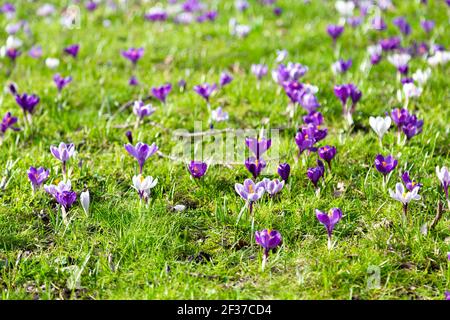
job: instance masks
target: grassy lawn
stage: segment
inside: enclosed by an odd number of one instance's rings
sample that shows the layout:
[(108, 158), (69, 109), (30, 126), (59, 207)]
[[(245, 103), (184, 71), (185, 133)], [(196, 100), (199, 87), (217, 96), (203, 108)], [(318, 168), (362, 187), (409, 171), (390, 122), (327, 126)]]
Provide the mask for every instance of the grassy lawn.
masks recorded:
[[(397, 143), (397, 130), (394, 123), (384, 137), (382, 147), (369, 124), (369, 116), (382, 116), (405, 104), (396, 97), (402, 86), (395, 68), (384, 53), (380, 63), (362, 71), (360, 66), (368, 61), (367, 47), (385, 38), (401, 35), (392, 19), (403, 15), (411, 25), (412, 33), (401, 41), (404, 47), (420, 42), (435, 43), (449, 48), (448, 26), (450, 9), (444, 1), (394, 1), (395, 8), (380, 12), (388, 27), (383, 31), (371, 30), (371, 12), (358, 28), (347, 26), (334, 47), (326, 26), (341, 22), (333, 1), (278, 0), (275, 5), (283, 10), (279, 17), (273, 13), (274, 6), (252, 1), (244, 13), (236, 9), (233, 1), (203, 1), (207, 7), (218, 11), (216, 21), (174, 23), (170, 13), (168, 21), (154, 22), (144, 19), (144, 14), (158, 2), (131, 0), (113, 9), (104, 0), (91, 12), (83, 4), (76, 4), (82, 14), (79, 27), (67, 28), (60, 24), (61, 14), (70, 1), (45, 0), (57, 9), (51, 17), (36, 16), (36, 11), (44, 2), (15, 1), (15, 18), (0, 14), (0, 47), (7, 43), (6, 25), (26, 19), (31, 33), (21, 30), (15, 35), (24, 43), (14, 65), (7, 56), (0, 60), (0, 79), (5, 89), (0, 93), (0, 117), (9, 112), (18, 118), (19, 131), (6, 130), (0, 149), (0, 299), (444, 299), (445, 290), (450, 290), (450, 274), (447, 254), (450, 250), (450, 211), (435, 168), (450, 165), (450, 72), (448, 64), (429, 66), (425, 57), (413, 56), (409, 64), (409, 74), (431, 67), (431, 75), (420, 96), (409, 101), (408, 110), (424, 120), (423, 131), (404, 143)], [(235, 184), (252, 177), (243, 163), (211, 163), (202, 179), (193, 179), (183, 161), (173, 156), (175, 130), (184, 129), (192, 133), (196, 127), (208, 132), (210, 115), (205, 100), (192, 89), (201, 83), (217, 83), (223, 70), (235, 78), (209, 98), (212, 110), (222, 105), (230, 120), (214, 124), (215, 129), (281, 129), (272, 147), (280, 155), (256, 180), (277, 178), (278, 162), (289, 162), (291, 169), (289, 181), (273, 199), (266, 194), (255, 203), (252, 216), (245, 207), (245, 201), (235, 192)], [(305, 172), (316, 164), (317, 153), (305, 151), (299, 157), (295, 137), (306, 111), (298, 106), (292, 121), (285, 111), (290, 99), (272, 78), (271, 71), (277, 68), (277, 49), (289, 52), (283, 63), (298, 62), (310, 69), (299, 81), (318, 86), (317, 98), (329, 133), (317, 146), (334, 145), (338, 152), (316, 191)], [(50, 146), (73, 142), (77, 153), (67, 162), (68, 175), (78, 198), (88, 188), (92, 202), (87, 216), (78, 199), (68, 211), (69, 224), (62, 222), (60, 205), (42, 188), (33, 193), (26, 171), (32, 166), (51, 169), (47, 185), (63, 180), (61, 164), (50, 152)], [(142, 173), (158, 179), (147, 205), (140, 201), (131, 179), (140, 172), (136, 160), (125, 151), (127, 129), (132, 132), (134, 142), (155, 143), (161, 151), (148, 159)], [(402, 219), (402, 203), (391, 198), (388, 190), (394, 188), (404, 170), (421, 183), (420, 200), (409, 203), (407, 219)], [(172, 88), (165, 104), (153, 98), (147, 100), (157, 111), (137, 127), (131, 102), (149, 97), (151, 88), (171, 82)], [(362, 92), (350, 127), (344, 118), (340, 101), (333, 92), (334, 85), (354, 82)], [(277, 229), (282, 236), (282, 244), (270, 253), (266, 267), (262, 271), (263, 250), (255, 241), (255, 230)], [(327, 211), (336, 206), (344, 212), (332, 235), (334, 247), (328, 250), (326, 230), (316, 218), (315, 209)], [(19, 93), (33, 93), (41, 97), (29, 124), (7, 86), (15, 82)], [(399, 162), (383, 188), (383, 175), (374, 168), (376, 154), (393, 155)], [(135, 68), (120, 52), (132, 47), (145, 49)], [(330, 66), (340, 58), (353, 60), (351, 68), (344, 74), (334, 74)], [(252, 28), (246, 37), (231, 35), (229, 19)], [(57, 73), (74, 78), (59, 95), (52, 78)], [(267, 64), (269, 73), (259, 81), (250, 71), (253, 64)], [(442, 217), (435, 227), (424, 234), (423, 225), (434, 220), (439, 202), (443, 204)], [(434, 28), (428, 35), (419, 24), (424, 18), (436, 21)], [(76, 59), (62, 51), (71, 44), (81, 45)], [(27, 52), (33, 45), (42, 46), (42, 57), (33, 59)], [(51, 56), (61, 62), (53, 70), (44, 61)], [(136, 87), (127, 83), (133, 74), (140, 81)], [(184, 91), (176, 84), (183, 78), (187, 82)], [(185, 205), (185, 210), (174, 210), (175, 205)]]

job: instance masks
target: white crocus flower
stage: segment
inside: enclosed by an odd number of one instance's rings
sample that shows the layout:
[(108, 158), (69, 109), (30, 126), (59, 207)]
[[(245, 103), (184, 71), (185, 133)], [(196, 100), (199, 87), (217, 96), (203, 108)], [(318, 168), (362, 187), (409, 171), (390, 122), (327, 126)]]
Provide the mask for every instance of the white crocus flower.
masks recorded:
[(368, 47), (367, 50), (369, 54), (369, 55), (373, 56), (371, 55), (381, 55), (382, 53), (382, 49), (381, 45), (377, 44), (378, 45), (373, 45)]
[(335, 7), (336, 9), (341, 16), (349, 17), (353, 15), (353, 13), (355, 6), (353, 2), (352, 1), (348, 1), (338, 0), (337, 2), (336, 0)]
[(428, 68), (427, 69), (423, 71), (420, 69), (415, 72), (412, 76), (412, 77), (419, 85), (419, 86), (423, 87), (426, 82), (427, 82), (431, 75), (431, 70), (432, 69)]
[(9, 49), (17, 49), (21, 47), (23, 43), (20, 39), (14, 36), (9, 36), (6, 41), (6, 48)]
[(85, 190), (87, 191), (81, 193), (80, 196), (80, 200), (82, 207), (84, 211), (87, 216), (89, 215), (90, 199), (90, 197), (89, 190)]
[(445, 166), (444, 166), (440, 168), (439, 167), (438, 165), (436, 168), (436, 173), (438, 177), (438, 178), (443, 185), (450, 185), (450, 174), (448, 168)]
[(427, 60), (429, 65), (434, 67), (435, 66), (441, 64), (439, 65), (443, 65), (450, 61), (450, 52), (448, 51), (437, 51), (434, 55)]
[(398, 68), (402, 66), (406, 66), (410, 60), (411, 58), (412, 57), (408, 54), (405, 53), (401, 54), (394, 54), (387, 57), (387, 60), (397, 68)]
[(228, 113), (223, 111), (222, 107), (218, 107), (217, 109), (211, 111), (211, 120), (215, 122), (219, 122), (226, 121), (229, 119), (229, 115)]
[(381, 144), (382, 139), (385, 134), (389, 129), (391, 125), (391, 118), (388, 116), (384, 117), (370, 117), (369, 119), (369, 123), (371, 127), (375, 132), (378, 136)]
[(51, 69), (54, 69), (58, 67), (60, 63), (59, 59), (55, 58), (47, 58), (45, 61), (46, 66)]
[(277, 50), (276, 53), (277, 57), (276, 58), (276, 62), (279, 63), (280, 63), (285, 60), (288, 54), (287, 50), (283, 49), (284, 50)]
[(156, 185), (158, 181), (158, 179), (154, 179), (151, 176), (145, 177), (142, 175), (137, 175), (132, 178), (133, 183), (132, 187), (137, 191), (141, 199), (147, 200), (150, 195), (150, 189), (154, 188)]
[(404, 94), (406, 99), (419, 97), (422, 94), (423, 90), (423, 89), (417, 86), (413, 83), (405, 83), (403, 86), (403, 92)]
[(418, 193), (420, 189), (421, 188), (415, 188), (411, 191), (406, 191), (406, 190), (402, 183), (397, 183), (395, 192), (390, 189), (389, 190), (390, 196), (394, 199), (400, 202), (405, 206), (407, 206), (412, 200), (416, 200), (416, 201), (421, 199), (421, 197)]

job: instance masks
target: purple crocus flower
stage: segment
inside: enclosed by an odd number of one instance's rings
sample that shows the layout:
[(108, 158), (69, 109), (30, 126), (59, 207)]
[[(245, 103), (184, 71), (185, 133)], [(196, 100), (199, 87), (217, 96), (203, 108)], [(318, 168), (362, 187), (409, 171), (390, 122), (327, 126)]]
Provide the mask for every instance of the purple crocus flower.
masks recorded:
[(257, 244), (261, 246), (264, 250), (263, 258), (262, 263), (262, 269), (264, 270), (266, 262), (267, 262), (269, 256), (269, 252), (274, 249), (280, 245), (282, 241), (282, 237), (280, 233), (276, 230), (271, 230), (263, 229), (265, 230), (255, 232), (255, 240)]
[(172, 89), (172, 84), (171, 86), (170, 82), (159, 87), (153, 87), (151, 90), (153, 96), (160, 101), (165, 104), (166, 100), (166, 98)]
[(277, 179), (271, 180), (267, 178), (264, 178), (263, 181), (265, 187), (265, 191), (272, 197), (283, 189), (285, 182), (284, 180), (281, 180), (281, 183), (279, 179)]
[(416, 116), (417, 115), (413, 115), (409, 117), (408, 121), (402, 128), (403, 131), (407, 137), (408, 141), (409, 140), (416, 135), (422, 132), (422, 129), (424, 121), (422, 120), (418, 120)]
[(401, 39), (398, 37), (390, 37), (392, 38), (383, 39), (379, 41), (379, 43), (383, 51), (391, 51), (399, 48), (400, 47)]
[(135, 101), (133, 107), (133, 113), (141, 120), (153, 114), (156, 110), (151, 104), (149, 104), (145, 105), (143, 101)]
[(420, 24), (423, 29), (426, 33), (430, 33), (434, 27), (435, 26), (435, 22), (432, 20), (421, 20)]
[(130, 48), (127, 50), (123, 50), (121, 53), (123, 57), (129, 60), (134, 64), (132, 65), (136, 65), (139, 60), (143, 56), (144, 52), (144, 48)]
[(58, 203), (66, 210), (70, 209), (71, 206), (75, 203), (77, 198), (77, 194), (75, 192), (71, 191), (64, 191), (60, 193), (56, 193), (55, 198)]
[(14, 62), (22, 53), (21, 51), (16, 48), (8, 48), (6, 51), (6, 55), (10, 60)]
[(300, 97), (299, 104), (309, 113), (311, 113), (315, 111), (320, 107), (320, 103), (318, 102), (317, 98), (313, 93), (307, 92), (308, 93), (303, 93)]
[(230, 74), (226, 72), (222, 72), (220, 76), (219, 83), (221, 87), (223, 87), (232, 82), (233, 78)]
[(8, 129), (10, 129), (14, 131), (19, 131), (20, 129), (13, 126), (18, 122), (18, 118), (12, 116), (11, 112), (7, 112), (3, 118), (1, 123), (0, 124), (0, 138), (3, 137), (3, 136)]
[(91, 12), (96, 10), (98, 6), (97, 2), (96, 2), (92, 0), (88, 0), (85, 5), (85, 7), (87, 10)]
[(247, 137), (245, 140), (245, 144), (249, 149), (255, 156), (258, 160), (259, 159), (261, 155), (265, 153), (271, 146), (271, 139), (262, 138), (262, 139), (255, 138), (251, 138)]
[(340, 59), (332, 65), (332, 69), (335, 74), (340, 73), (344, 73), (348, 71), (352, 65), (352, 59), (345, 60), (341, 59)]
[(255, 183), (250, 179), (246, 179), (243, 184), (236, 183), (235, 186), (235, 190), (247, 203), (249, 207), (250, 214), (252, 214), (253, 210), (253, 203), (260, 199), (263, 195), (265, 191), (264, 183), (262, 182)]
[[(295, 141), (299, 149), (299, 156), (304, 151), (306, 150), (315, 151), (314, 145), (317, 141), (317, 138), (315, 136), (315, 130), (312, 128), (316, 128), (317, 131), (318, 129), (313, 125), (308, 125), (308, 127), (304, 127), (299, 130), (295, 137)], [(317, 136), (320, 138), (321, 136), (322, 135)]]
[(405, 78), (401, 78), (401, 80), (400, 80), (402, 84), (411, 83), (415, 82), (414, 81), (413, 78), (407, 77), (403, 77)]
[(79, 52), (79, 50), (80, 46), (78, 44), (74, 44), (72, 45), (67, 46), (69, 47), (64, 48), (64, 52), (69, 55), (73, 57), (74, 58), (76, 58)]
[(69, 84), (72, 80), (72, 77), (70, 76), (66, 77), (62, 77), (60, 74), (56, 74), (53, 76), (53, 80), (58, 90), (58, 92), (61, 92), (63, 88)]
[[(338, 97), (342, 104), (343, 110), (343, 114), (347, 116), (349, 118), (351, 118), (351, 114), (355, 111), (356, 107), (356, 105), (362, 97), (362, 93), (355, 85), (350, 83), (351, 84), (337, 85), (334, 88), (334, 90), (335, 96)], [(352, 104), (351, 108), (348, 108), (347, 105), (348, 98), (350, 98), (352, 102)]]
[(37, 59), (41, 57), (42, 55), (42, 47), (40, 46), (34, 46), (30, 49), (29, 54), (32, 58)]
[(362, 21), (363, 21), (362, 17), (358, 16), (351, 16), (353, 17), (348, 17), (346, 21), (352, 28), (355, 28), (361, 25)]
[(398, 161), (391, 155), (387, 155), (389, 156), (385, 157), (380, 154), (378, 154), (375, 159), (375, 168), (381, 173), (385, 176), (396, 168)]
[(268, 67), (266, 65), (262, 64), (253, 64), (251, 67), (251, 72), (256, 76), (258, 80), (260, 80), (265, 76), (266, 76), (268, 71)]
[(348, 89), (348, 86), (344, 84), (345, 85), (335, 85), (334, 88), (334, 93), (337, 98), (341, 101), (343, 108), (345, 108), (347, 101), (349, 97), (350, 93)]
[(287, 182), (290, 174), (290, 169), (291, 171), (290, 165), (287, 163), (280, 163), (278, 167), (277, 171), (279, 175), (283, 181)]
[(163, 21), (167, 20), (168, 16), (167, 12), (163, 8), (157, 7), (153, 7), (144, 15), (145, 19), (151, 21), (155, 22), (158, 21)]
[(403, 108), (401, 109), (395, 108), (397, 109), (393, 109), (391, 113), (391, 117), (396, 126), (400, 129), (399, 130), (406, 124), (408, 123), (410, 116), (408, 110)]
[(191, 161), (188, 167), (188, 169), (193, 178), (200, 178), (205, 175), (205, 174), (207, 170), (208, 166), (205, 162), (197, 161)]
[(328, 237), (328, 249), (332, 249), (332, 243), (331, 241), (332, 233), (336, 224), (341, 220), (342, 216), (342, 210), (338, 208), (333, 208), (327, 213), (323, 212), (317, 209), (315, 210), (317, 219), (318, 219), (320, 223), (324, 225), (327, 231)]
[(62, 162), (62, 167), (63, 173), (65, 176), (66, 172), (66, 164), (69, 159), (74, 155), (75, 151), (75, 149), (74, 144), (67, 144), (63, 142), (61, 142), (58, 147), (51, 145), (50, 150), (53, 156), (57, 159)]
[(373, 18), (371, 24), (372, 22), (372, 27), (374, 30), (381, 31), (385, 30), (387, 27), (386, 23), (385, 22), (382, 17), (378, 16), (377, 16)]
[(397, 26), (401, 33), (405, 35), (406, 36), (410, 34), (411, 32), (411, 27), (408, 23), (404, 17), (397, 17), (393, 19), (393, 23), (396, 27)]
[(246, 167), (248, 171), (252, 174), (254, 179), (255, 179), (259, 176), (261, 172), (266, 166), (266, 165), (265, 161), (261, 158), (250, 157), (246, 159), (245, 164)]
[(274, 15), (277, 16), (281, 16), (282, 12), (283, 12), (282, 8), (278, 7), (274, 7), (273, 10)]
[[(445, 291), (444, 295), (444, 299), (446, 300), (450, 300), (450, 291)], [(447, 5), (450, 6), (450, 0), (447, 0)]]
[(321, 147), (318, 149), (318, 153), (319, 157), (326, 161), (328, 163), (330, 170), (331, 168), (331, 161), (335, 156), (337, 152), (335, 147), (333, 146), (326, 145), (326, 146)]
[(216, 90), (217, 86), (218, 85), (214, 84), (211, 85), (207, 83), (204, 84), (195, 86), (193, 89), (195, 92), (201, 96), (209, 103), (209, 99), (213, 92)]
[(408, 191), (413, 191), (414, 188), (418, 188), (422, 187), (422, 184), (418, 183), (415, 181), (411, 180), (410, 176), (408, 171), (405, 171), (401, 177)]
[(332, 38), (334, 43), (335, 43), (338, 38), (340, 37), (344, 30), (344, 26), (336, 25), (328, 25), (327, 27), (327, 31), (328, 35)]
[(208, 11), (201, 15), (197, 17), (197, 22), (201, 22), (200, 23), (207, 21), (215, 21), (218, 15), (218, 12), (213, 10), (212, 11)]
[(139, 85), (139, 82), (136, 76), (131, 76), (128, 82), (129, 85), (131, 86), (135, 86)]
[(186, 82), (184, 79), (180, 79), (177, 83), (177, 84), (181, 91), (184, 91), (186, 88), (187, 83)]
[(317, 165), (316, 167), (308, 168), (307, 172), (307, 176), (311, 181), (314, 185), (315, 188), (317, 188), (317, 184), (320, 179), (324, 174), (324, 171), (325, 169), (322, 161), (318, 160), (317, 161)]
[(316, 126), (317, 127), (323, 124), (323, 116), (320, 112), (316, 111), (314, 111), (303, 117), (303, 122), (304, 120), (305, 124), (312, 124)]
[(128, 153), (132, 156), (137, 159), (139, 166), (139, 171), (142, 175), (143, 167), (147, 159), (158, 151), (158, 148), (154, 142), (151, 146), (150, 144), (150, 146), (144, 143), (138, 142), (135, 147), (134, 145), (128, 144), (124, 145), (125, 148)]
[(46, 169), (42, 167), (38, 168), (31, 166), (27, 172), (28, 177), (31, 183), (32, 189), (34, 193), (48, 178), (49, 176), (49, 170)]
[[(285, 72), (289, 73), (288, 74), (288, 79), (291, 80), (297, 80), (304, 76), (307, 73), (308, 69), (309, 68), (299, 63), (295, 63), (289, 62), (285, 68)], [(279, 65), (282, 66), (284, 65)]]
[(34, 113), (35, 108), (40, 101), (40, 99), (37, 95), (33, 94), (29, 95), (25, 93), (21, 95), (17, 93), (15, 93), (15, 100), (18, 105), (22, 108), (25, 113), (27, 112), (30, 114)]

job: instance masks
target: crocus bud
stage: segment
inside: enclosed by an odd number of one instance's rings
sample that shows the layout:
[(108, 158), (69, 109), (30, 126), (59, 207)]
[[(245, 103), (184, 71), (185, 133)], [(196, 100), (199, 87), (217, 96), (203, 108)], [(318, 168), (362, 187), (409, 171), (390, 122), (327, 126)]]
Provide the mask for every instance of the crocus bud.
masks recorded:
[(11, 83), (10, 85), (9, 83), (9, 89), (12, 95), (13, 93), (13, 95), (17, 94), (17, 89), (15, 84)]
[(81, 193), (80, 197), (80, 201), (83, 209), (86, 215), (89, 215), (90, 197), (89, 190), (85, 190), (87, 191)]
[(132, 133), (131, 131), (127, 131), (126, 134), (126, 136), (130, 144), (133, 144), (133, 138)]

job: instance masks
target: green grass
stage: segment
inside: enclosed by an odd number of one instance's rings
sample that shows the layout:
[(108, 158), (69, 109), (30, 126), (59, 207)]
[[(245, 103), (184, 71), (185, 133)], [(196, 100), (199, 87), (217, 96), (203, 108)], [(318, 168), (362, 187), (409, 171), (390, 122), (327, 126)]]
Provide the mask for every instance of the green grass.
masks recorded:
[[(425, 122), (423, 132), (404, 146), (397, 146), (394, 128), (385, 136), (383, 149), (368, 124), (368, 119), (400, 106), (396, 99), (397, 82), (395, 69), (385, 59), (368, 73), (359, 72), (359, 65), (367, 56), (366, 47), (381, 37), (398, 34), (391, 22), (393, 17), (404, 15), (412, 25), (411, 39), (427, 41), (427, 37), (418, 24), (422, 15), (437, 22), (431, 38), (437, 43), (450, 47), (445, 26), (450, 10), (439, 0), (422, 7), (414, 1), (399, 1), (395, 11), (383, 13), (390, 28), (382, 33), (346, 28), (335, 54), (325, 30), (327, 24), (338, 22), (332, 1), (317, 1), (305, 6), (301, 1), (278, 1), (285, 13), (277, 19), (269, 8), (253, 4), (245, 14), (236, 13), (231, 1), (211, 1), (220, 12), (216, 22), (184, 26), (171, 23), (153, 24), (142, 19), (143, 11), (152, 5), (130, 4), (127, 12), (110, 12), (102, 8), (89, 14), (83, 9), (81, 29), (62, 29), (56, 19), (49, 23), (33, 16), (38, 4), (26, 2), (18, 5), (18, 17), (29, 20), (34, 40), (20, 36), (28, 47), (35, 42), (43, 46), (44, 57), (53, 56), (62, 59), (57, 71), (49, 70), (41, 60), (33, 60), (24, 53), (10, 76), (5, 75), (10, 62), (1, 59), (0, 79), (5, 85), (13, 80), (21, 92), (36, 92), (41, 98), (32, 127), (20, 132), (8, 132), (0, 149), (0, 176), (11, 179), (5, 189), (0, 191), (0, 299), (324, 299), (441, 299), (450, 286), (447, 256), (450, 240), (448, 207), (437, 227), (426, 235), (421, 234), (420, 227), (434, 218), (437, 202), (444, 199), (435, 172), (435, 166), (449, 165), (449, 65), (435, 68), (422, 96), (409, 105)], [(282, 131), (280, 152), (283, 160), (292, 165), (290, 184), (276, 199), (263, 198), (255, 207), (255, 229), (276, 228), (283, 236), (283, 246), (272, 255), (265, 271), (261, 271), (262, 250), (254, 243), (250, 218), (246, 213), (236, 225), (243, 202), (234, 190), (234, 184), (250, 176), (243, 165), (231, 168), (213, 165), (199, 184), (194, 183), (183, 164), (154, 156), (146, 164), (144, 173), (158, 178), (149, 207), (140, 207), (136, 192), (131, 187), (131, 179), (137, 170), (135, 161), (124, 150), (125, 130), (116, 127), (135, 121), (131, 111), (117, 112), (124, 103), (147, 95), (151, 87), (186, 78), (189, 90), (181, 93), (176, 87), (168, 98), (169, 113), (157, 102), (153, 103), (158, 109), (151, 119), (169, 130), (147, 124), (133, 131), (135, 141), (156, 142), (162, 152), (169, 154), (174, 143), (171, 131), (182, 128), (193, 131), (195, 121), (202, 121), (206, 131), (208, 115), (204, 101), (191, 90), (195, 84), (217, 81), (221, 70), (232, 70), (235, 80), (212, 98), (212, 107), (222, 105), (230, 115), (230, 122), (218, 124), (218, 128), (261, 128), (263, 118), (270, 118), (270, 129), (286, 126), (286, 97), (269, 77), (264, 78), (258, 92), (255, 79), (248, 71), (252, 63), (264, 62), (274, 69), (276, 49), (289, 50), (288, 61), (300, 62), (310, 68), (303, 80), (320, 87), (318, 96), (329, 133), (324, 143), (336, 146), (339, 152), (318, 198), (305, 175), (307, 167), (314, 165), (315, 157), (311, 156), (306, 163), (296, 162), (295, 127)], [(86, 217), (79, 203), (69, 212), (73, 220), (67, 229), (61, 224), (54, 202), (42, 189), (33, 197), (26, 173), (30, 165), (51, 168), (51, 182), (61, 178), (60, 165), (49, 152), (49, 146), (61, 142), (74, 142), (78, 153), (70, 162), (72, 186), (78, 193), (88, 186), (92, 200), (90, 217)], [(402, 223), (400, 206), (381, 186), (382, 176), (372, 167), (376, 153), (391, 153), (399, 159), (399, 166), (389, 180), (389, 189), (394, 187), (400, 172), (406, 169), (424, 185), (421, 191), (422, 200), (411, 204), (408, 223)], [(357, 129), (346, 131), (339, 103), (332, 92), (333, 84), (355, 82), (364, 94), (354, 116)], [(315, 218), (314, 209), (327, 210), (332, 207), (341, 207), (345, 215), (334, 232), (335, 249), (327, 251), (325, 229)], [(132, 89), (127, 83), (132, 71), (129, 63), (120, 56), (120, 49), (145, 46), (145, 54), (135, 71), (142, 86)], [(56, 71), (75, 79), (63, 92), (64, 109), (58, 108), (57, 93), (51, 79)], [(247, 39), (237, 39), (228, 34), (228, 20), (233, 17), (253, 28)], [(354, 65), (346, 75), (334, 76), (329, 66), (340, 57), (353, 59)], [(16, 115), (22, 114), (10, 94), (5, 91), (0, 94), (0, 116), (10, 110)], [(61, 55), (63, 47), (73, 43), (82, 44), (77, 60)], [(370, 289), (367, 285), (373, 265), (380, 270), (380, 288)], [(412, 71), (426, 67), (426, 62), (417, 57), (409, 64)], [(78, 283), (71, 291), (72, 274), (82, 268)], [(186, 204), (186, 211), (177, 212), (170, 209), (177, 204)], [(340, 196), (333, 195), (340, 182), (346, 187)], [(109, 28), (102, 27), (105, 16), (112, 22)], [(8, 161), (17, 161), (10, 170), (5, 169)], [(8, 22), (0, 16), (1, 31)], [(62, 1), (49, 1), (62, 8)]]

